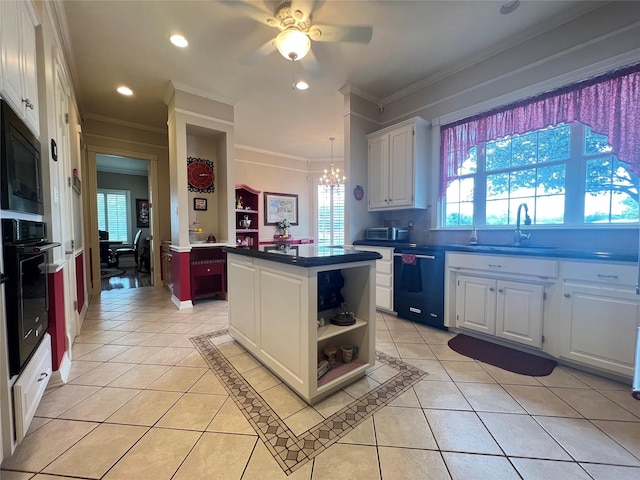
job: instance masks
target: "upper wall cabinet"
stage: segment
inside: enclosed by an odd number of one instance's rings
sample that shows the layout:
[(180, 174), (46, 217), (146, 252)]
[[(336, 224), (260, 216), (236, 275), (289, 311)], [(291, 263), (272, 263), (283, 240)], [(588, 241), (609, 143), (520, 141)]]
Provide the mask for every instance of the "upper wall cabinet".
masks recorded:
[(422, 118), (416, 117), (411, 119), (368, 135), (368, 170), (369, 210), (386, 210), (416, 208), (427, 208), (426, 180), (427, 172), (427, 135), (429, 123)]
[(35, 136), (39, 137), (39, 119), (36, 60), (36, 39), (35, 26), (38, 22), (31, 2), (17, 1), (0, 1), (0, 95), (25, 122)]

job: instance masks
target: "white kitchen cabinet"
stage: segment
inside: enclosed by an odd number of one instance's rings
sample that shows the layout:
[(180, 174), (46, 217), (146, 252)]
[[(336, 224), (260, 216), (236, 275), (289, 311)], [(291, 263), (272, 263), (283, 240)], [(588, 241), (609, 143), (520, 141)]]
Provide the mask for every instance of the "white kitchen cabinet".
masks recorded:
[(634, 357), (637, 329), (640, 324), (640, 299), (635, 293), (637, 267), (633, 265), (626, 265), (607, 262), (592, 262), (566, 261), (562, 264), (562, 320), (563, 333), (561, 357), (582, 364), (630, 377), (634, 374)]
[(455, 313), (454, 325), (459, 328), (471, 330), (536, 348), (542, 348), (543, 337), (542, 333), (545, 307), (545, 285), (550, 285), (557, 276), (558, 266), (556, 260), (517, 256), (507, 256), (455, 253), (448, 253), (447, 261), (449, 284), (454, 286), (453, 292), (447, 292), (449, 309), (453, 308)]
[(368, 194), (369, 202), (368, 207), (369, 211), (414, 208), (427, 208), (427, 193), (425, 188), (427, 171), (427, 134), (429, 123), (421, 118), (417, 117), (368, 135)]
[[(248, 256), (240, 250), (237, 254), (229, 251), (227, 256), (229, 309), (229, 334), (309, 403), (314, 403), (366, 374), (367, 370), (375, 364), (375, 305), (373, 295), (375, 264), (373, 260), (304, 267)], [(327, 309), (321, 310), (319, 306), (325, 304), (320, 294), (324, 287), (340, 292), (349, 310), (354, 312), (356, 323), (348, 326), (339, 326), (329, 323), (331, 312)], [(337, 365), (318, 380), (317, 376), (318, 360), (322, 358), (324, 347), (330, 345), (338, 347), (346, 344), (357, 346), (359, 351), (352, 363)], [(336, 275), (345, 281), (334, 288)], [(326, 325), (318, 326), (319, 318), (325, 319)]]
[(456, 304), (456, 319), (457, 326), (499, 337), (538, 348), (542, 346), (542, 331), (544, 288), (540, 285), (482, 277), (463, 275), (458, 275), (457, 281)]
[(6, 0), (0, 2), (0, 92), (2, 97), (23, 120), (37, 138), (39, 134), (39, 118), (36, 55), (36, 36), (35, 27), (39, 22), (31, 1), (20, 1)]
[(392, 312), (393, 310), (393, 274), (393, 259), (394, 247), (355, 246), (356, 250), (369, 251), (373, 251), (380, 254), (382, 258), (376, 261), (376, 308)]

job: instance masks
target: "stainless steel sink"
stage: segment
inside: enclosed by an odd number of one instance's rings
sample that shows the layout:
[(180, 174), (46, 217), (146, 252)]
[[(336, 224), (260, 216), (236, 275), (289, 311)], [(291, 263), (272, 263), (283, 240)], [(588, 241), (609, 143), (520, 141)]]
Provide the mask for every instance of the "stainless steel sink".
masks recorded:
[(545, 251), (552, 251), (558, 247), (552, 246), (519, 245), (493, 244), (477, 244), (475, 245), (470, 245), (470, 247), (475, 248), (479, 250), (500, 251), (520, 251), (525, 252), (530, 251), (530, 252), (534, 251), (538, 252)]

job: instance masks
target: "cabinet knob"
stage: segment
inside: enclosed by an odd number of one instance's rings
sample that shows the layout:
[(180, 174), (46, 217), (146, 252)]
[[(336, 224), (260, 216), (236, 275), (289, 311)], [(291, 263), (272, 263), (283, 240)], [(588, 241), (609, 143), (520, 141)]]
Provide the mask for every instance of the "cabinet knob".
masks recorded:
[(570, 298), (571, 295), (568, 293), (564, 293), (564, 297), (566, 298)]
[(21, 101), (25, 104), (26, 108), (32, 109), (32, 110), (34, 109), (34, 105), (32, 104), (28, 98), (21, 99), (23, 100)]
[(40, 376), (37, 381), (39, 382), (43, 380), (48, 377), (48, 373), (46, 372), (42, 372), (40, 375)]
[(211, 269), (209, 268), (207, 268), (207, 272), (211, 272)]
[(490, 287), (489, 290), (490, 291), (492, 292), (495, 291), (494, 287)]
[(501, 288), (499, 289), (498, 290), (499, 293), (503, 293), (503, 289)]

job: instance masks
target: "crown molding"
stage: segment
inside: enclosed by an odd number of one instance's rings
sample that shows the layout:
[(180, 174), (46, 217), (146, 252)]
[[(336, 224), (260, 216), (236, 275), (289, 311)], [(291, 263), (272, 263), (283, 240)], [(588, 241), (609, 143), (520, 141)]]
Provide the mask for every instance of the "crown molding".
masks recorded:
[(159, 128), (128, 121), (91, 113), (88, 113), (83, 116), (84, 120), (93, 120), (115, 125), (131, 128), (135, 128), (141, 130), (168, 135), (168, 130)]

